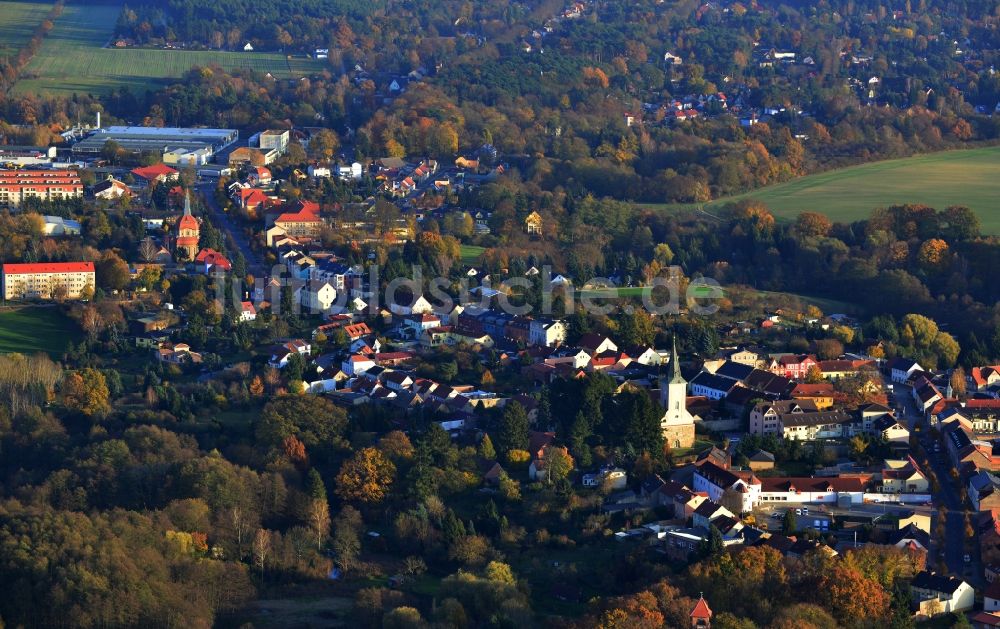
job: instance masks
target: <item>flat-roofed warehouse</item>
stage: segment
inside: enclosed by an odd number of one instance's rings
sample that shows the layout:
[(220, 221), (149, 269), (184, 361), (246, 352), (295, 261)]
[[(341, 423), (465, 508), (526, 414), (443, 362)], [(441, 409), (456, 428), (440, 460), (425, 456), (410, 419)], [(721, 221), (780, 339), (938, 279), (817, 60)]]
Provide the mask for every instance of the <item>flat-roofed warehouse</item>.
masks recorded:
[(149, 151), (171, 156), (176, 163), (185, 163), (184, 155), (190, 155), (191, 163), (205, 163), (215, 153), (236, 141), (239, 136), (238, 130), (228, 129), (157, 127), (112, 126), (105, 128), (97, 129), (94, 133), (74, 145), (72, 151), (76, 156), (99, 155), (107, 142), (113, 140), (124, 150), (135, 153)]

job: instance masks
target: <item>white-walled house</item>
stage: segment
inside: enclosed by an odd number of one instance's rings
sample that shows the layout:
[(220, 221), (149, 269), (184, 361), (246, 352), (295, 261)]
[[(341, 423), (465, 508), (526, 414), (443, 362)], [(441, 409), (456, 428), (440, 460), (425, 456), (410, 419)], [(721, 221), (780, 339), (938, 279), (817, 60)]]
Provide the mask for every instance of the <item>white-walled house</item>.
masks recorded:
[(252, 302), (248, 301), (241, 302), (241, 310), (238, 317), (238, 321), (243, 322), (249, 322), (255, 320), (257, 315), (256, 310)]
[(356, 376), (362, 374), (375, 367), (376, 364), (370, 357), (361, 355), (352, 355), (342, 362), (342, 368), (343, 372), (350, 376)]
[(324, 313), (329, 311), (336, 302), (337, 296), (337, 291), (329, 282), (319, 281), (310, 281), (299, 290), (299, 302), (304, 309), (311, 313)]
[(911, 582), (911, 594), (914, 601), (918, 603), (918, 615), (927, 616), (959, 612), (972, 609), (975, 602), (975, 592), (971, 585), (959, 578), (925, 570), (917, 574)]
[(529, 341), (532, 345), (549, 347), (560, 344), (565, 341), (567, 329), (565, 322), (558, 320), (532, 320), (530, 324), (529, 333)]
[(741, 513), (750, 512), (758, 501), (761, 489), (761, 482), (755, 476), (751, 476), (749, 481), (744, 480), (733, 473), (710, 462), (706, 462), (696, 468), (693, 478), (694, 492), (706, 492), (710, 500), (722, 504), (724, 493), (731, 491), (741, 496)]
[(914, 372), (921, 371), (926, 371), (916, 361), (904, 358), (897, 358), (890, 363), (890, 372), (891, 380), (895, 383), (905, 383)]

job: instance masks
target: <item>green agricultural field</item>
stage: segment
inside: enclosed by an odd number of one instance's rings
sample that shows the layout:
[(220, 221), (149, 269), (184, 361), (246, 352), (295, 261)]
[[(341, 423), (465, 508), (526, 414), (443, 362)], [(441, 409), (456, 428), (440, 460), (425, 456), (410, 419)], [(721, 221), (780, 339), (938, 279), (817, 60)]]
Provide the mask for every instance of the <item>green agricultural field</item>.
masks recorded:
[(0, 2), (0, 58), (15, 54), (30, 41), (31, 37), (54, 5), (53, 0), (6, 0)]
[(56, 307), (28, 307), (0, 310), (0, 353), (23, 353), (28, 354), (44, 352), (54, 355), (61, 355), (66, 349), (68, 342), (79, 340), (80, 333), (75, 323), (69, 319)]
[(264, 73), (269, 72), (277, 78), (291, 78), (322, 69), (322, 62), (304, 58), (290, 58), (278, 53), (258, 53), (127, 48), (123, 49), (107, 48), (121, 7), (121, 2), (90, 3), (77, 0), (70, 3), (15, 86), (15, 92), (54, 95), (69, 95), (73, 93), (105, 93), (125, 87), (139, 93), (163, 87), (184, 74), (193, 66), (219, 65), (225, 69), (248, 68)]
[[(919, 203), (941, 209), (950, 205), (965, 205), (976, 211), (980, 217), (984, 233), (1000, 234), (1000, 208), (996, 202), (1000, 197), (1000, 146), (942, 152), (901, 159), (876, 162), (803, 177), (757, 190), (753, 192), (708, 203), (703, 208), (710, 213), (726, 203), (745, 198), (751, 198), (765, 203), (779, 219), (792, 219), (803, 211), (821, 212), (836, 221), (851, 221), (867, 218), (875, 207), (906, 203)], [(670, 209), (678, 206), (658, 206)]]

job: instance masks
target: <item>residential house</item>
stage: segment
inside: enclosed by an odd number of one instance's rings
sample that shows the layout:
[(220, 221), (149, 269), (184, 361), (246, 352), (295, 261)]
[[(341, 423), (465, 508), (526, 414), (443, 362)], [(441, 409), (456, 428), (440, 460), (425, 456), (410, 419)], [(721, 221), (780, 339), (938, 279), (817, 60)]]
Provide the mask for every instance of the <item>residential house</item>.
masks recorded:
[(96, 184), (92, 189), (93, 196), (98, 199), (105, 200), (113, 200), (122, 197), (131, 197), (132, 192), (128, 185), (114, 178), (114, 175), (109, 175), (106, 180)]
[(276, 346), (272, 350), (269, 365), (281, 369), (287, 366), (291, 357), (296, 354), (302, 356), (304, 359), (309, 357), (311, 353), (311, 344), (300, 339), (294, 339)]
[(693, 489), (697, 492), (706, 492), (710, 500), (725, 504), (731, 504), (739, 509), (740, 513), (751, 512), (758, 499), (761, 488), (761, 481), (752, 474), (745, 480), (728, 470), (720, 467), (709, 461), (694, 470), (693, 483)]
[(760, 435), (775, 434), (781, 437), (799, 440), (810, 440), (822, 438), (838, 438), (846, 436), (844, 425), (850, 423), (851, 417), (842, 411), (819, 411), (811, 400), (778, 400), (771, 402), (760, 402), (753, 407), (750, 414), (748, 432)]
[(618, 347), (609, 337), (594, 333), (587, 333), (580, 337), (577, 345), (583, 349), (587, 350), (592, 356), (606, 352), (614, 352), (618, 350)]
[(353, 355), (345, 359), (342, 365), (342, 371), (349, 376), (355, 376), (363, 374), (370, 370), (376, 368), (376, 361), (371, 357), (363, 355)]
[(817, 365), (815, 357), (811, 355), (785, 355), (771, 360), (769, 367), (770, 372), (795, 380), (804, 379), (807, 375), (810, 368)]
[(991, 435), (1000, 432), (1000, 399), (969, 399), (961, 408), (960, 413), (971, 422), (973, 430), (976, 434), (987, 434)]
[(929, 533), (912, 524), (909, 524), (890, 534), (888, 541), (892, 545), (898, 548), (923, 551), (925, 553), (930, 549), (930, 537)]
[(553, 452), (557, 450), (568, 457), (568, 449), (562, 446), (558, 446), (547, 444), (542, 447), (533, 458), (529, 466), (529, 478), (534, 481), (547, 481), (549, 472), (547, 466), (547, 462), (551, 457)]
[(732, 379), (703, 371), (699, 373), (691, 380), (690, 385), (691, 395), (705, 397), (711, 400), (720, 400), (724, 398), (735, 388), (740, 385)]
[(891, 444), (898, 444), (902, 446), (909, 446), (910, 433), (909, 429), (892, 415), (884, 415), (872, 423), (870, 432)]
[(543, 220), (540, 214), (536, 211), (532, 211), (525, 219), (524, 224), (526, 233), (530, 235), (542, 235), (543, 231)]
[(561, 320), (555, 320), (535, 319), (531, 321), (529, 335), (531, 345), (547, 347), (551, 347), (559, 345), (565, 341), (567, 330), (567, 326), (565, 322)]
[(156, 349), (156, 356), (159, 361), (172, 364), (185, 364), (192, 363), (196, 364), (202, 362), (202, 355), (196, 352), (192, 352), (190, 346), (184, 343), (171, 344), (167, 343)]
[(931, 571), (924, 570), (917, 574), (913, 579), (910, 586), (912, 599), (917, 606), (919, 616), (930, 617), (946, 613), (959, 613), (973, 608), (975, 601), (975, 593), (973, 587), (958, 577), (948, 576)]
[(148, 188), (153, 188), (160, 183), (170, 181), (176, 181), (179, 177), (179, 171), (171, 167), (164, 164), (157, 164), (149, 166), (136, 168), (130, 171), (136, 178), (145, 182)]
[(257, 166), (252, 168), (248, 176), (249, 183), (254, 186), (267, 186), (271, 184), (272, 180), (272, 172), (266, 166)]
[(302, 307), (306, 309), (310, 313), (326, 313), (330, 311), (337, 302), (337, 290), (328, 282), (310, 280), (297, 290), (298, 293), (297, 298)]
[(790, 397), (794, 399), (805, 400), (811, 400), (819, 410), (824, 410), (833, 406), (835, 393), (833, 383), (825, 383), (814, 384), (800, 383), (796, 383), (789, 393)]
[(282, 229), (284, 234), (297, 239), (318, 237), (324, 223), (320, 217), (320, 206), (315, 202), (299, 200), (287, 211), (277, 216), (274, 221), (273, 226)]
[(969, 499), (976, 511), (986, 511), (996, 509), (1000, 509), (1000, 478), (986, 470), (981, 470), (969, 477), (968, 486), (968, 493)]
[(974, 391), (984, 391), (994, 387), (1000, 385), (1000, 365), (994, 365), (983, 367), (975, 367), (971, 369), (969, 379), (971, 383), (971, 389)]
[(897, 358), (889, 363), (890, 376), (893, 383), (904, 383), (916, 372), (926, 371), (917, 362), (911, 359), (903, 358)]
[(248, 147), (238, 147), (229, 154), (228, 161), (229, 166), (237, 166), (247, 164), (253, 167), (261, 166), (265, 166), (276, 160), (279, 156), (278, 152), (272, 149), (266, 151), (258, 148)]
[(422, 295), (418, 295), (405, 304), (396, 302), (391, 303), (389, 306), (391, 313), (398, 316), (404, 316), (415, 315), (433, 312), (433, 308), (430, 302)]
[(248, 301), (242, 301), (240, 311), (238, 317), (238, 322), (247, 322), (255, 320), (257, 315), (256, 310), (252, 302)]
[(583, 487), (599, 487), (606, 486), (613, 490), (621, 490), (627, 488), (627, 472), (620, 467), (606, 466), (596, 472), (592, 473), (583, 474), (581, 478)]
[(824, 360), (817, 363), (818, 368), (825, 379), (834, 381), (857, 375), (861, 369), (874, 366), (874, 361), (868, 360)]
[(1000, 580), (994, 580), (989, 586), (984, 593), (984, 611), (989, 612), (996, 612), (1000, 611)]
[(202, 270), (205, 274), (209, 274), (219, 272), (228, 272), (232, 270), (232, 264), (223, 254), (210, 248), (203, 248), (195, 257), (195, 262)]
[(881, 472), (882, 492), (894, 494), (911, 493), (929, 493), (929, 483), (927, 478), (922, 472), (912, 456), (908, 456), (904, 459), (888, 459), (884, 461), (883, 468)]

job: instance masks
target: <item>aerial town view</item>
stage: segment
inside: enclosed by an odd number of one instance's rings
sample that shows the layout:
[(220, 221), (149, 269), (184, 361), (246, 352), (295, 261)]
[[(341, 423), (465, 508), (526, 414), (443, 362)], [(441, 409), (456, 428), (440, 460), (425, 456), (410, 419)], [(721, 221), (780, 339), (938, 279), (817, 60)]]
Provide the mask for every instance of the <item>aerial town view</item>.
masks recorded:
[(1000, 628), (1000, 40), (999, 0), (0, 0), (0, 628), (449, 629), (891, 629)]

